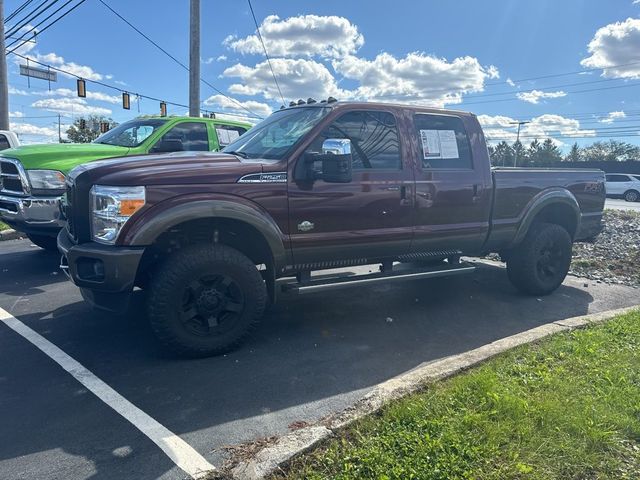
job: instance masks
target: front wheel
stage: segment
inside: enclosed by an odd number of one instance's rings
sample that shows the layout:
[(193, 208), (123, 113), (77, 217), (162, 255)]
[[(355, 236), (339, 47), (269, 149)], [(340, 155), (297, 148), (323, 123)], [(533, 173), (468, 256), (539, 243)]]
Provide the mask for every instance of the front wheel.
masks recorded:
[(185, 248), (173, 254), (155, 271), (148, 288), (147, 311), (152, 328), (159, 339), (166, 347), (184, 356), (201, 357), (224, 353), (238, 345), (262, 316), (267, 300), (267, 293), (263, 279), (253, 262), (240, 252), (228, 246), (217, 244), (213, 245), (197, 245)]
[(34, 244), (39, 247), (51, 252), (58, 252), (57, 241), (56, 237), (44, 235), (31, 234), (27, 234), (28, 239)]
[(628, 202), (636, 202), (640, 200), (640, 193), (634, 190), (628, 190), (624, 195), (624, 199)]
[(524, 293), (532, 295), (546, 295), (551, 293), (561, 285), (567, 274), (570, 266), (572, 255), (572, 240), (567, 230), (557, 224), (539, 223), (531, 226), (524, 240), (510, 252), (507, 261), (507, 270), (508, 276), (513, 285)]

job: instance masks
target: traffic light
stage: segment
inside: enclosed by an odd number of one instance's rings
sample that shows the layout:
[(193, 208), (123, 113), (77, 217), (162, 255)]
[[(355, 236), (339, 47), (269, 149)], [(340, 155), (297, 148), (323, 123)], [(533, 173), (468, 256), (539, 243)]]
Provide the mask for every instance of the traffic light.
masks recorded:
[(160, 115), (163, 117), (167, 116), (167, 107), (165, 102), (160, 102)]
[(78, 97), (82, 97), (85, 98), (86, 96), (86, 85), (85, 80), (81, 79), (77, 79), (77, 93)]
[(82, 130), (86, 129), (86, 120), (84, 119), (80, 119), (79, 122), (79, 128)]
[(108, 130), (109, 132), (109, 122), (100, 122), (100, 132), (102, 133), (106, 133)]
[(123, 109), (129, 110), (130, 108), (130, 97), (129, 93), (125, 92), (123, 92), (122, 95), (122, 103)]

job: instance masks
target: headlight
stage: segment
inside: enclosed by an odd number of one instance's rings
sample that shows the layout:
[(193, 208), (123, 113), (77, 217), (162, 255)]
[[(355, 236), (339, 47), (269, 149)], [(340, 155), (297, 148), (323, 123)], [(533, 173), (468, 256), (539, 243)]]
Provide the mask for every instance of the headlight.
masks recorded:
[(92, 211), (92, 236), (95, 241), (108, 244), (114, 244), (119, 233), (126, 222), (134, 213), (144, 206), (145, 202), (145, 187), (141, 186), (127, 187), (108, 186), (94, 185), (90, 192)]
[(32, 189), (55, 189), (60, 190), (65, 189), (65, 175), (56, 170), (27, 170), (27, 173)]

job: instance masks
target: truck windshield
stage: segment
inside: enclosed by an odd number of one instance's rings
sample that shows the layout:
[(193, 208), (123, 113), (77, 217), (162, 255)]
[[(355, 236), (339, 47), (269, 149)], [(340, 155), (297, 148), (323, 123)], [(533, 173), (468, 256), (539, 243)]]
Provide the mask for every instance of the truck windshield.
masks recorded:
[(286, 157), (289, 152), (305, 134), (309, 131), (329, 112), (331, 108), (321, 107), (302, 107), (277, 111), (250, 130), (225, 148), (222, 152), (236, 154), (244, 158), (259, 158), (279, 160)]
[(96, 143), (126, 147), (136, 147), (143, 143), (156, 130), (166, 123), (166, 119), (135, 119), (121, 124), (97, 138), (93, 143)]

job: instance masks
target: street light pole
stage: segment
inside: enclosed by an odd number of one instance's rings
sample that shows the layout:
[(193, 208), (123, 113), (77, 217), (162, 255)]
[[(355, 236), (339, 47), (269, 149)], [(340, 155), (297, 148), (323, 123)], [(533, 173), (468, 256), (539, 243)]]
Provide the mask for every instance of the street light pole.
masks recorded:
[(190, 0), (190, 54), (189, 77), (189, 115), (193, 117), (200, 117), (200, 0)]
[[(519, 140), (520, 130), (522, 125), (530, 123), (530, 121), (520, 121), (516, 122), (511, 122), (511, 124), (516, 124), (518, 125), (517, 134), (517, 138), (516, 142), (519, 146), (520, 144)], [(514, 160), (514, 167), (518, 166), (517, 165), (518, 157), (518, 151), (520, 150), (516, 150)]]
[(0, 130), (9, 130), (9, 113), (8, 90), (8, 75), (6, 59), (5, 44), (4, 13), (4, 0), (0, 0)]

